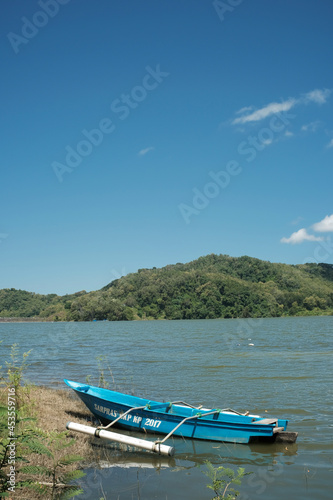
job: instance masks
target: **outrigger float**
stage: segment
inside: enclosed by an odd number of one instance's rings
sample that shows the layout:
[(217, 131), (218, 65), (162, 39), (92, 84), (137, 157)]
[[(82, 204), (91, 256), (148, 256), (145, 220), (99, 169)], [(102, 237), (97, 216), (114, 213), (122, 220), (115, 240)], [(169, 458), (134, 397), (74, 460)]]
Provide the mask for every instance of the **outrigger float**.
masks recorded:
[[(73, 389), (87, 407), (100, 421), (103, 425), (96, 428), (71, 422), (67, 423), (67, 429), (149, 450), (159, 454), (173, 456), (174, 448), (163, 444), (172, 436), (178, 436), (186, 438), (223, 442), (242, 443), (246, 444), (258, 440), (262, 440), (270, 442), (279, 441), (292, 443), (296, 441), (298, 432), (286, 432), (288, 420), (273, 418), (263, 418), (257, 415), (242, 413), (229, 409), (206, 409), (201, 406), (196, 407), (181, 401), (161, 403), (105, 389), (64, 379), (65, 383)], [(136, 438), (118, 433), (110, 432), (109, 429), (114, 425), (125, 429), (150, 433), (164, 434), (163, 438), (151, 441)]]

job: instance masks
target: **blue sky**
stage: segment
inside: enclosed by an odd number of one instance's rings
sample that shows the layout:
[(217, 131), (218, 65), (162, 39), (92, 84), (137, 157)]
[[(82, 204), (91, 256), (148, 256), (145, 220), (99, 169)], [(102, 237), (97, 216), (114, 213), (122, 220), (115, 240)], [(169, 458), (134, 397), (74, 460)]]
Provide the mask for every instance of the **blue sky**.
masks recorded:
[(105, 0), (3, 0), (1, 20), (1, 151), (0, 288), (15, 288), (38, 292), (63, 294), (100, 288), (112, 280), (137, 269), (189, 261), (210, 253), (251, 256), (270, 261), (296, 264), (308, 261), (333, 263), (333, 205), (332, 201), (333, 134), (332, 3), (328, 0), (227, 0), (218, 2), (199, 0), (124, 0), (120, 2)]

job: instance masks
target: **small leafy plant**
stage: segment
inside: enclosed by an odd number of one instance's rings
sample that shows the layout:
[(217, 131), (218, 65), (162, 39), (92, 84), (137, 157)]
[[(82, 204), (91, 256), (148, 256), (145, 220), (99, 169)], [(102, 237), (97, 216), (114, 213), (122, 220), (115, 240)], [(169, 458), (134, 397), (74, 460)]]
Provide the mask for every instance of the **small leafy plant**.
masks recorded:
[(242, 478), (246, 475), (252, 473), (246, 473), (244, 468), (238, 468), (237, 473), (232, 469), (224, 467), (225, 466), (214, 467), (211, 462), (205, 461), (206, 466), (208, 470), (202, 472), (211, 480), (211, 484), (206, 485), (208, 488), (214, 491), (215, 495), (212, 500), (219, 500), (223, 498), (227, 500), (235, 500), (239, 493), (240, 492), (229, 486), (234, 485), (240, 485)]
[(17, 410), (21, 407), (22, 403), (23, 394), (21, 393), (24, 391), (23, 380), (23, 373), (29, 365), (27, 359), (31, 351), (30, 350), (22, 355), (22, 361), (20, 361), (19, 356), (19, 351), (18, 344), (13, 344), (11, 348), (10, 359), (12, 360), (9, 362), (6, 361), (7, 373), (7, 386), (10, 386), (15, 394), (16, 402), (16, 408)]
[(106, 360), (106, 356), (102, 355), (96, 358), (99, 371), (99, 379), (98, 386), (104, 388), (108, 389), (109, 388), (109, 384), (106, 379), (104, 371), (104, 364)]
[[(65, 468), (82, 460), (81, 456), (69, 454), (63, 456), (62, 451), (68, 448), (74, 443), (74, 439), (68, 442), (66, 438), (67, 431), (60, 433), (52, 432), (47, 435), (47, 445), (43, 444), (40, 440), (27, 444), (31, 452), (46, 456), (51, 459), (51, 466), (31, 465), (27, 465), (20, 468), (20, 473), (30, 475), (28, 479), (22, 481), (21, 485), (29, 487), (53, 500), (60, 498), (68, 499), (84, 492), (78, 485), (68, 484), (72, 481), (83, 477), (86, 474), (79, 470), (68, 471)], [(32, 479), (31, 476), (36, 476), (36, 479)]]

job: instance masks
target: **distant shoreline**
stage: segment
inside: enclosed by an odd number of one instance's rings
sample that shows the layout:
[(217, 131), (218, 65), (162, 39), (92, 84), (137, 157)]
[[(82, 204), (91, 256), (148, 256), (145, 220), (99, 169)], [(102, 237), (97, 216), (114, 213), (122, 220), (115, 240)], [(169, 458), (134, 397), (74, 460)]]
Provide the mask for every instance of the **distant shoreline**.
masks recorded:
[[(156, 319), (152, 318), (144, 318), (129, 320), (87, 320), (89, 321), (57, 320), (57, 321), (39, 318), (0, 318), (0, 323), (46, 323), (86, 323), (105, 322), (105, 321), (113, 323), (116, 322), (126, 322), (130, 323), (138, 321), (197, 321), (195, 320), (202, 321), (203, 319), (178, 319), (179, 320), (172, 319), (160, 318)], [(230, 318), (213, 318), (205, 319), (205, 321), (212, 320), (218, 320), (223, 319), (228, 320), (232, 319), (255, 320), (265, 319), (280, 318), (297, 318), (301, 317), (305, 318), (314, 317), (320, 317), (333, 316), (332, 310), (325, 313), (319, 314), (315, 314), (311, 313), (291, 316), (292, 315), (274, 316), (268, 316), (252, 317), (244, 318), (240, 317)]]
[(42, 319), (36, 318), (3, 318), (0, 317), (0, 323), (12, 323), (31, 322), (53, 322), (51, 321), (47, 321)]

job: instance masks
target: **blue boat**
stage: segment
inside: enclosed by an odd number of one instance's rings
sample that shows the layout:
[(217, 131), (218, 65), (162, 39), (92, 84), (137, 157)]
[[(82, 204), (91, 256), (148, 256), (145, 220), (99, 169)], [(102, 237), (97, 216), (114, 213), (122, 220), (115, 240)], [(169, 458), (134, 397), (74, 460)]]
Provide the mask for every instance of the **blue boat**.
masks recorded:
[(257, 440), (296, 442), (297, 432), (286, 432), (288, 420), (273, 418), (263, 418), (257, 415), (252, 415), (247, 412), (243, 414), (230, 409), (211, 409), (199, 407), (195, 407), (181, 401), (161, 403), (101, 388), (64, 379), (65, 383), (72, 388), (87, 407), (107, 429), (115, 424), (119, 427), (131, 430), (163, 434), (165, 437), (157, 442), (162, 443), (172, 435), (186, 438), (235, 443), (247, 443)]

